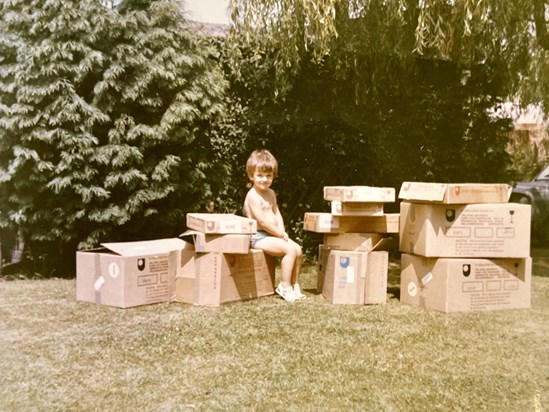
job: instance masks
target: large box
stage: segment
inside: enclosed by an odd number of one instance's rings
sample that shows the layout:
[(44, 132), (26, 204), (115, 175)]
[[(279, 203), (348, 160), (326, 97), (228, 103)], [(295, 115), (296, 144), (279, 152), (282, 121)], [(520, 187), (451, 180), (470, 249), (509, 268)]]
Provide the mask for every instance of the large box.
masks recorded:
[(182, 251), (193, 247), (180, 239), (172, 238), (156, 240), (131, 242), (107, 243), (102, 244), (102, 248), (77, 252), (76, 285), (76, 300), (123, 308), (162, 302), (168, 302), (172, 298), (176, 273)]
[(530, 228), (531, 212), (530, 205), (514, 203), (457, 205), (446, 205), (403, 202), (400, 206), (400, 251), (408, 253), (430, 257), (512, 257), (517, 258), (530, 256)]
[(358, 202), (349, 202), (331, 201), (331, 214), (335, 216), (370, 216), (374, 215), (376, 216), (383, 215), (384, 211), (384, 203)]
[(398, 237), (392, 237), (377, 233), (342, 233), (340, 234), (324, 234), (323, 239), (323, 245), (334, 250), (343, 250), (367, 252), (375, 250), (383, 250), (398, 249)]
[(320, 244), (319, 251), (319, 266), (317, 282), (317, 290), (330, 302), (336, 304), (381, 304), (386, 302), (388, 267), (388, 252), (384, 251), (363, 252), (334, 250)]
[(224, 303), (251, 299), (274, 294), (274, 287), (276, 259), (257, 249), (250, 249), (249, 254), (196, 253), (194, 259), (194, 273), (190, 270), (182, 270), (177, 274), (175, 289), (175, 300), (181, 302), (202, 306), (219, 306)]
[(250, 234), (207, 234), (193, 230), (187, 230), (178, 237), (193, 244), (196, 252), (205, 253), (215, 252), (219, 253), (242, 254), (247, 254), (250, 249)]
[(380, 203), (395, 202), (395, 188), (386, 187), (354, 186), (325, 186), (323, 189), (324, 200), (347, 202), (375, 202)]
[(386, 214), (379, 216), (335, 216), (329, 213), (314, 213), (306, 212), (304, 218), (304, 230), (320, 233), (348, 233), (352, 232), (357, 233), (398, 233), (399, 229), (399, 213)]
[(186, 222), (188, 229), (193, 229), (206, 234), (252, 234), (257, 232), (257, 222), (253, 219), (247, 218), (232, 214), (221, 214), (199, 213), (188, 213), (186, 216)]
[(463, 183), (449, 184), (445, 183), (403, 182), (399, 192), (399, 198), (409, 201), (418, 202), (430, 202), (446, 204), (496, 203), (504, 203), (508, 202), (512, 189), (511, 185), (505, 184)]
[(531, 307), (531, 280), (532, 258), (503, 259), (428, 258), (406, 254), (401, 255), (401, 269), (400, 300), (404, 303), (444, 312), (477, 311), (484, 311), (500, 309), (527, 308)]

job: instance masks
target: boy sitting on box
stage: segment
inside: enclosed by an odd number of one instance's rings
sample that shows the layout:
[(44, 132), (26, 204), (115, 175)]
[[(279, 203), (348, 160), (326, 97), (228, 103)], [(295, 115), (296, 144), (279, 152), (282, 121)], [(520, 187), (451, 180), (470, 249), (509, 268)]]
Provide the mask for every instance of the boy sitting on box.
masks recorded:
[(252, 185), (246, 196), (244, 204), (244, 210), (248, 218), (256, 219), (258, 230), (251, 238), (251, 247), (262, 250), (269, 255), (281, 257), (281, 281), (275, 290), (283, 299), (292, 302), (305, 298), (297, 282), (302, 261), (302, 251), (301, 246), (291, 239), (285, 231), (283, 219), (277, 205), (276, 194), (270, 187), (278, 171), (278, 164), (274, 156), (267, 149), (253, 151), (247, 161), (246, 170)]

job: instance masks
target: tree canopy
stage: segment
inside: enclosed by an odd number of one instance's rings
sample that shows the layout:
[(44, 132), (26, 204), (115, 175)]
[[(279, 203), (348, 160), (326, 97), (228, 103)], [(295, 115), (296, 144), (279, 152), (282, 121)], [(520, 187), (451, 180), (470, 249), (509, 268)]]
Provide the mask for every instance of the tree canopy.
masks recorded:
[[(549, 1), (539, 0), (405, 0), (231, 0), (233, 26), (231, 40), (240, 46), (233, 51), (237, 55), (242, 48), (251, 50), (258, 66), (271, 59), (276, 81), (275, 95), (282, 95), (290, 87), (292, 75), (296, 74), (305, 60), (312, 58), (319, 63), (329, 59), (336, 67), (339, 78), (353, 78), (360, 98), (360, 90), (371, 80), (379, 87), (388, 83), (404, 87), (397, 78), (391, 77), (391, 66), (408, 67), (411, 59), (422, 58), (450, 61), (459, 66), (472, 69), (479, 65), (490, 64), (498, 73), (509, 97), (518, 96), (523, 103), (540, 102), (549, 108), (549, 37), (547, 30), (549, 19)], [(368, 79), (363, 78), (365, 61), (369, 64)], [(375, 56), (390, 56), (390, 59)]]

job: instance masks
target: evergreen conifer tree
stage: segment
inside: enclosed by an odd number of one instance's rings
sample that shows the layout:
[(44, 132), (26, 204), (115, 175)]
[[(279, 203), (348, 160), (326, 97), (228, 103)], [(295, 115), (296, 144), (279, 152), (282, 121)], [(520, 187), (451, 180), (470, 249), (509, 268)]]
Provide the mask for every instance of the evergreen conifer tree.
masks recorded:
[(31, 260), (35, 263), (34, 270), (72, 274), (75, 249), (94, 246), (103, 241), (136, 240), (163, 235), (171, 236), (181, 231), (184, 214), (196, 208), (211, 189), (208, 176), (219, 165), (208, 163), (212, 149), (207, 133), (208, 126), (223, 112), (222, 98), (224, 81), (209, 48), (183, 26), (178, 3), (169, 1), (123, 2), (118, 9), (109, 9), (98, 0), (7, 0), (0, 5), (0, 203), (2, 225), (16, 224), (22, 231)]

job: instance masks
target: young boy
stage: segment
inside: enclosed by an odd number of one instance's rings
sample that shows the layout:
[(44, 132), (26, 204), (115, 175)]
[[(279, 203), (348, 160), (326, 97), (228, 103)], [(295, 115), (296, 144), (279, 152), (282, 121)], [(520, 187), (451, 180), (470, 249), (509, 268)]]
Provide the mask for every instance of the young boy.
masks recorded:
[(297, 281), (302, 261), (302, 249), (296, 242), (289, 238), (285, 231), (283, 219), (277, 205), (276, 194), (270, 187), (278, 171), (278, 163), (272, 154), (267, 150), (255, 150), (248, 159), (246, 167), (247, 173), (252, 185), (246, 196), (244, 204), (244, 210), (248, 218), (256, 219), (258, 230), (251, 238), (251, 244), (253, 248), (261, 249), (266, 253), (273, 256), (282, 257), (281, 264), (281, 281), (275, 291), (286, 300), (291, 302), (305, 298)]

